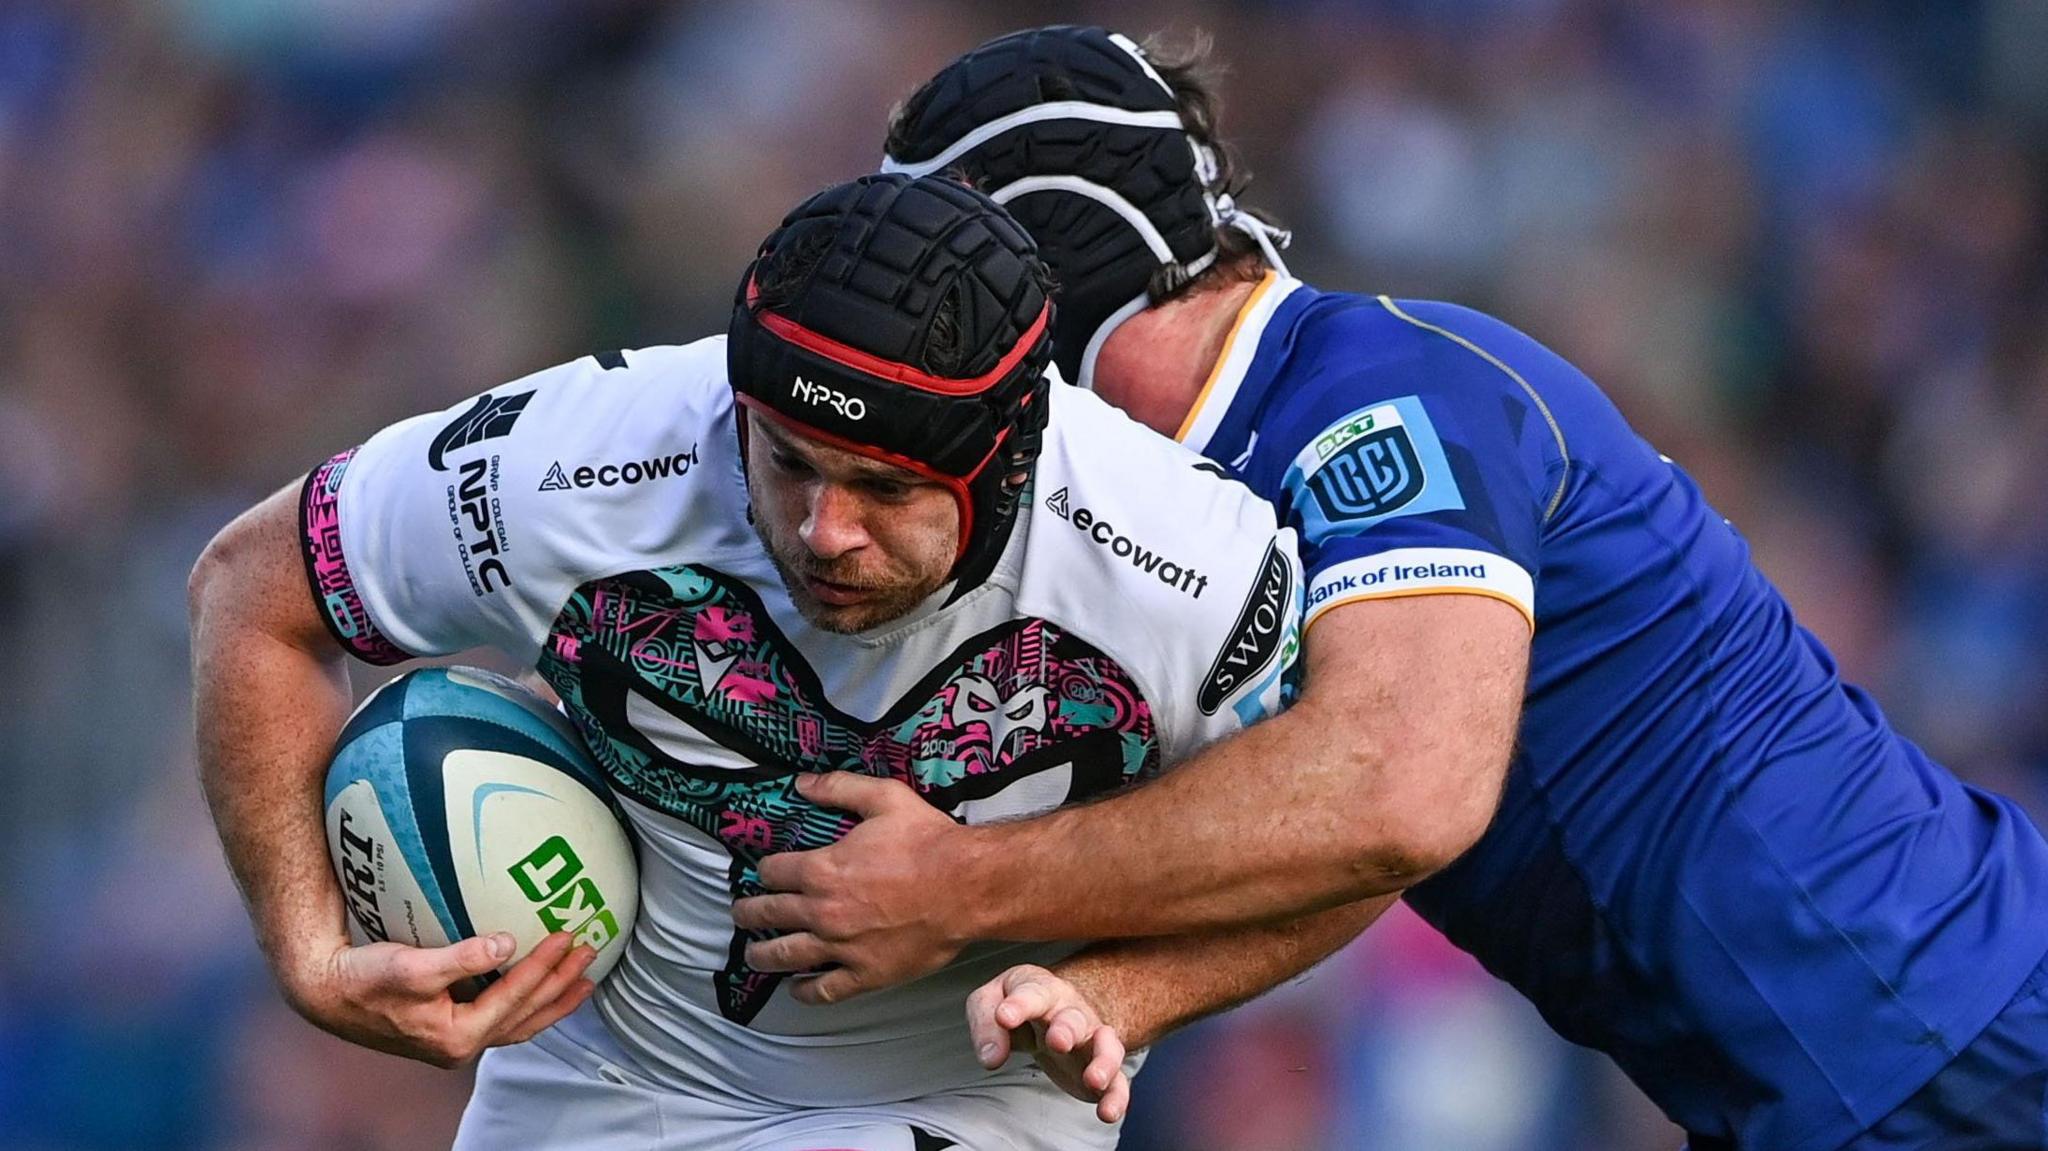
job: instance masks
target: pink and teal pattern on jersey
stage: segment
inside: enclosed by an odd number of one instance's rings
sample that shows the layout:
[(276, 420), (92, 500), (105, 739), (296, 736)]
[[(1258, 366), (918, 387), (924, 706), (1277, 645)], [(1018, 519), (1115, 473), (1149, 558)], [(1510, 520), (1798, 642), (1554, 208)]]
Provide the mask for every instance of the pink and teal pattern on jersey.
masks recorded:
[[(717, 837), (735, 859), (731, 880), (735, 898), (761, 892), (756, 865), (765, 854), (826, 846), (851, 829), (853, 817), (805, 801), (792, 786), (797, 772), (845, 770), (903, 781), (943, 811), (996, 796), (1028, 777), (1047, 791), (1043, 803), (1078, 801), (1157, 773), (1160, 753), (1152, 709), (1124, 669), (1095, 647), (1042, 619), (1014, 619), (962, 643), (872, 723), (849, 715), (828, 701), (818, 676), (742, 582), (706, 568), (682, 566), (610, 577), (578, 588), (556, 620), (539, 664), (618, 790)], [(758, 767), (730, 768), (688, 763), (658, 746), (627, 719), (630, 695), (667, 712)], [(751, 970), (741, 960), (745, 943), (758, 936), (740, 931), (715, 982), (721, 1012), (745, 1023), (765, 1004), (781, 977)]]
[(329, 459), (310, 474), (302, 490), (299, 513), (300, 538), (309, 584), (321, 615), (331, 634), (347, 651), (366, 662), (379, 665), (395, 664), (412, 658), (377, 629), (364, 608), (348, 566), (341, 540), (338, 509), (340, 486), (349, 463), (357, 449), (352, 448)]

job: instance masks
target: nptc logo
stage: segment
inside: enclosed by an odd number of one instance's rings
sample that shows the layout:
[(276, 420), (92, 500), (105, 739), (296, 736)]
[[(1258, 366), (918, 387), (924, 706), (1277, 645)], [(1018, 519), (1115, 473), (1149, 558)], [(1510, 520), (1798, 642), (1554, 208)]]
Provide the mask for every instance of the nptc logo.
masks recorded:
[(558, 835), (546, 840), (507, 871), (528, 899), (537, 905), (534, 910), (547, 932), (570, 931), (576, 942), (600, 950), (620, 934), (616, 917), (606, 908), (604, 896), (591, 878), (583, 875), (584, 865), (564, 838)]
[(1308, 486), (1325, 518), (1332, 521), (1385, 515), (1416, 499), (1425, 487), (1425, 474), (1408, 430), (1398, 422), (1376, 427), (1369, 418), (1358, 434), (1332, 449), (1332, 453), (1308, 478)]
[(530, 392), (501, 397), (487, 393), (478, 397), (474, 404), (441, 430), (429, 446), (428, 463), (434, 471), (446, 471), (444, 455), (450, 451), (509, 434), (520, 415), (536, 393)]

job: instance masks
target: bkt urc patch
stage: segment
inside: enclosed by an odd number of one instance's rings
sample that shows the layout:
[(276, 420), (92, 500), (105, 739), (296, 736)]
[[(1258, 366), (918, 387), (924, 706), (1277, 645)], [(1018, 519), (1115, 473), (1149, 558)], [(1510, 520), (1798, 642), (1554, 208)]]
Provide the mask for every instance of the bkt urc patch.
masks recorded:
[(1435, 430), (1418, 396), (1406, 396), (1353, 411), (1320, 431), (1294, 458), (1284, 481), (1303, 523), (1304, 542), (1313, 545), (1331, 537), (1353, 535), (1381, 521), (1398, 516), (1465, 508), (1463, 500)]

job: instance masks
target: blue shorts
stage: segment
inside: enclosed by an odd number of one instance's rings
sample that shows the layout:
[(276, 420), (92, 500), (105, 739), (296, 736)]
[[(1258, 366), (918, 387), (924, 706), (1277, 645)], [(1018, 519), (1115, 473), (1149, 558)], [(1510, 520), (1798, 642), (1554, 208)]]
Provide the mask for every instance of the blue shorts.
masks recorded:
[[(2048, 962), (2044, 962), (1982, 1033), (1905, 1103), (1844, 1146), (1843, 1151), (2040, 1151), (2048, 1146)], [(1688, 1144), (1692, 1151), (1710, 1151), (1733, 1146), (1723, 1141), (1701, 1138)]]

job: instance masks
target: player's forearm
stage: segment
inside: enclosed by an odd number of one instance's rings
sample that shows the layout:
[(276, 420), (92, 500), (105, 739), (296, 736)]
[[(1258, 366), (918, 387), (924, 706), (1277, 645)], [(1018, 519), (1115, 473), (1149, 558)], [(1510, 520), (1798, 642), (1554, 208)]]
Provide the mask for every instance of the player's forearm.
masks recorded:
[(947, 913), (973, 938), (1083, 939), (1183, 933), (1282, 920), (1405, 889), (1453, 861), (1483, 835), (1499, 799), (1519, 720), (1529, 646), (1527, 619), (1511, 606), (1485, 597), (1441, 595), (1344, 605), (1321, 616), (1307, 650), (1308, 669), (1301, 699), (1291, 710), (1207, 749), (1153, 784), (1105, 800), (1020, 823), (969, 829), (933, 865), (965, 898)]
[(975, 938), (1074, 939), (1188, 933), (1280, 920), (1395, 892), (1422, 878), (1433, 861), (1417, 861), (1395, 823), (1400, 813), (1376, 802), (1374, 779), (1388, 771), (1373, 749), (1333, 735), (1346, 726), (1307, 702), (1210, 749), (1148, 785), (1091, 805), (1067, 809), (1030, 821), (977, 828), (960, 840), (961, 859), (947, 866), (970, 894)]
[(1389, 895), (1335, 908), (1280, 924), (1192, 935), (1116, 940), (1093, 945), (1052, 968), (1077, 988), (1130, 1047), (1143, 1047), (1201, 1018), (1233, 1008), (1302, 973), (1334, 953), (1373, 923), (1397, 897)]
[(248, 623), (240, 578), (224, 558), (211, 550), (194, 574), (191, 597), (195, 720), (200, 778), (231, 870), (245, 898), (260, 944), (286, 991), (296, 1001), (298, 978), (347, 942), (342, 899), (329, 862), (321, 805), (321, 781), (333, 740), (348, 712), (350, 694), (341, 655), (287, 640)]

